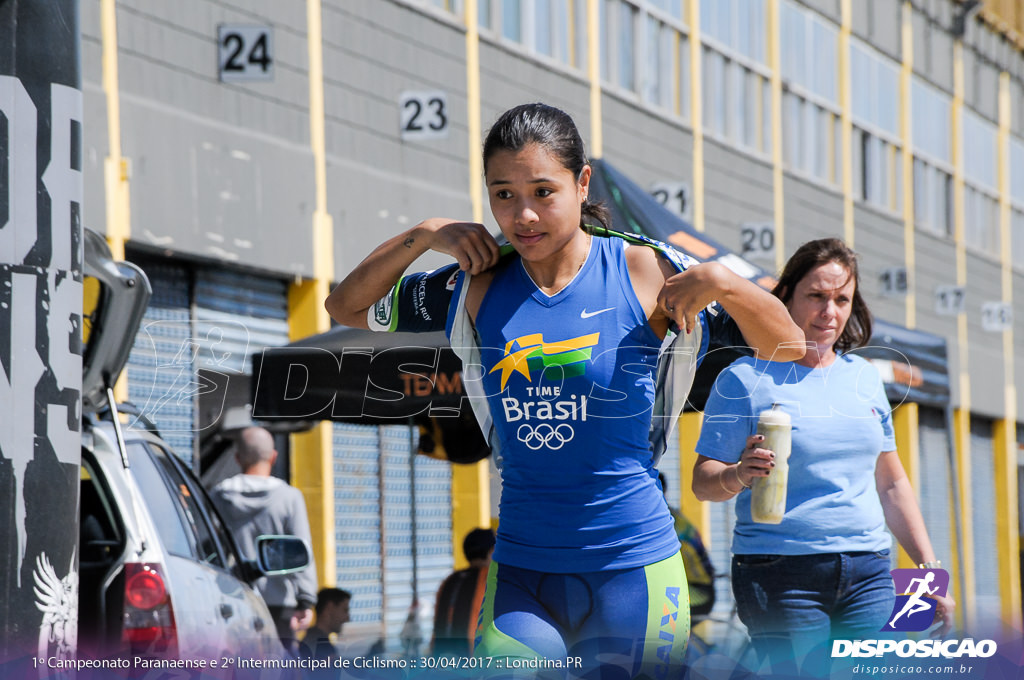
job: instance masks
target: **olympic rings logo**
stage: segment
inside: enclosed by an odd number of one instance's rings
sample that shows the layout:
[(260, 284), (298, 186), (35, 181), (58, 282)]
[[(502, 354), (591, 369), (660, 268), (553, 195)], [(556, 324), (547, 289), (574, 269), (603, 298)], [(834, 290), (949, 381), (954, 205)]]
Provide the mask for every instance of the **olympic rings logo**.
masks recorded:
[(546, 422), (534, 427), (528, 424), (521, 425), (517, 431), (517, 438), (530, 449), (536, 451), (545, 446), (555, 451), (574, 438), (574, 431), (572, 427), (564, 423), (554, 427)]

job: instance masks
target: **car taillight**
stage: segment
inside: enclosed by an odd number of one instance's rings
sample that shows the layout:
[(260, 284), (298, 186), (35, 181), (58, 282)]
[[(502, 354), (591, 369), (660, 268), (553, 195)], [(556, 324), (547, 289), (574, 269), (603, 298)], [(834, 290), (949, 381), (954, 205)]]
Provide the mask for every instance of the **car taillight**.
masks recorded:
[(177, 655), (178, 645), (173, 609), (168, 595), (160, 565), (153, 563), (126, 563), (125, 568), (125, 592), (124, 621), (122, 638), (132, 654), (157, 654), (161, 656), (173, 657)]

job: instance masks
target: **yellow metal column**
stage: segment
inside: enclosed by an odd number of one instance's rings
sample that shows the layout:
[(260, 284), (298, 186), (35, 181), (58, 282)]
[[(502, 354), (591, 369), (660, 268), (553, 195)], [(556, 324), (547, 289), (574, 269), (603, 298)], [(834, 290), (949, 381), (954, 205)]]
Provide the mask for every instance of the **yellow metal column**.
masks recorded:
[(115, 259), (123, 259), (125, 244), (131, 233), (129, 167), (128, 160), (122, 156), (120, 112), (117, 23), (116, 14), (116, 0), (101, 0), (102, 84), (106, 99), (107, 112), (108, 154), (104, 164), (106, 221), (107, 240)]
[(467, 118), (469, 171), (469, 188), (473, 221), (479, 223), (483, 222), (483, 211), (482, 198), (483, 186), (481, 100), (478, 16), (478, 0), (466, 0), (465, 7), (466, 39)]
[[(959, 605), (957, 609), (960, 626), (973, 627), (976, 619), (976, 607), (974, 603), (975, 581), (971, 489), (970, 432), (970, 394), (968, 328), (966, 312), (962, 312), (957, 320), (958, 379), (960, 406), (954, 410), (954, 443), (957, 466), (954, 484), (960, 500), (959, 511), (960, 535), (956, 537), (963, 553), (962, 564), (956, 554), (951, 556), (954, 567), (952, 577), (954, 596)], [(963, 42), (959, 39), (954, 42), (953, 64), (954, 90), (951, 111), (953, 172), (954, 235), (956, 259), (956, 280), (958, 286), (967, 287), (964, 198), (964, 169), (962, 129), (964, 94)], [(961, 579), (965, 590), (961, 593)]]
[(844, 241), (851, 248), (855, 248), (855, 236), (852, 159), (852, 115), (850, 57), (852, 24), (852, 9), (851, 0), (841, 0), (841, 22), (838, 40), (839, 59), (838, 57), (839, 76), (840, 126), (842, 156), (841, 160), (843, 207)]
[[(314, 554), (320, 586), (336, 586), (336, 548), (335, 539), (333, 449), (333, 424), (323, 420), (309, 430), (291, 435), (291, 483), (303, 493), (309, 518)], [(322, 306), (329, 289), (327, 280), (314, 279), (291, 284), (289, 291), (289, 339), (296, 340), (325, 330), (330, 326)]]
[[(1007, 633), (1013, 630), (1021, 630), (1020, 544), (1018, 518), (1018, 490), (1016, 425), (1017, 399), (1015, 383), (1014, 331), (1012, 325), (1003, 332), (1004, 396), (1004, 416), (994, 423), (994, 441), (997, 559), (999, 567), (999, 590), (1002, 606), (1001, 618)], [(998, 172), (1000, 224), (1002, 302), (1013, 306), (1013, 279), (1011, 245), (1011, 183), (1009, 153), (1011, 134), (1011, 98), (1009, 73), (1000, 72), (999, 91)]]
[[(100, 6), (102, 53), (102, 83), (107, 105), (108, 156), (104, 159), (104, 176), (106, 223), (106, 239), (115, 260), (123, 260), (125, 256), (125, 245), (131, 234), (129, 163), (122, 155), (121, 138), (118, 55), (118, 42), (115, 0), (102, 0)], [(123, 371), (114, 385), (114, 396), (117, 401), (126, 401), (128, 397), (127, 371)]]
[(589, 82), (590, 102), (591, 133), (590, 156), (594, 158), (599, 158), (603, 156), (603, 143), (602, 94), (600, 79), (600, 27), (599, 0), (587, 0), (587, 35), (588, 59), (587, 70)]
[[(331, 323), (323, 304), (334, 276), (333, 257), (333, 221), (327, 210), (326, 159), (321, 0), (306, 0), (307, 13), (311, 147), (314, 162), (315, 206), (311, 228), (313, 233), (313, 279), (294, 282), (289, 288), (289, 333), (292, 340), (328, 330)], [(314, 554), (320, 586), (333, 586), (337, 583), (334, 504), (333, 448), (332, 443), (333, 427), (330, 422), (320, 422), (308, 432), (291, 435), (291, 481), (304, 495), (310, 522)]]
[(904, 2), (901, 15), (902, 57), (900, 80), (900, 131), (903, 148), (902, 161), (903, 209), (902, 213), (904, 230), (904, 261), (910, 284), (905, 301), (905, 326), (912, 329), (916, 327), (916, 286), (915, 225), (913, 163), (912, 87), (913, 77), (913, 6), (911, 2)]
[(706, 546), (711, 547), (710, 509), (708, 503), (698, 500), (692, 490), (693, 469), (697, 458), (695, 448), (701, 431), (703, 414), (699, 412), (684, 412), (680, 417), (678, 423), (679, 430), (680, 488), (680, 512), (692, 523), (696, 526), (702, 537)]
[(781, 47), (781, 30), (779, 16), (779, 0), (768, 0), (768, 66), (770, 70), (770, 98), (772, 126), (771, 130), (773, 193), (773, 218), (775, 233), (775, 263), (776, 273), (781, 272), (786, 260), (785, 253), (784, 172), (782, 109)]
[[(489, 475), (490, 469), (489, 461), (485, 459), (474, 464), (461, 465), (451, 464), (452, 540), (455, 568), (460, 569), (468, 567), (462, 548), (463, 538), (471, 529), (490, 527), (491, 507)], [(469, 165), (469, 189), (474, 222), (483, 222), (483, 205), (482, 200), (483, 182), (481, 105), (478, 18), (478, 0), (466, 0), (464, 17), (466, 28), (467, 110)]]
[(692, 191), (692, 204), (693, 226), (699, 232), (705, 232), (704, 184), (704, 154), (702, 76), (702, 51), (700, 17), (700, 0), (689, 0), (688, 12), (690, 59), (691, 118), (693, 141)]
[(462, 549), (462, 543), (467, 533), (476, 528), (487, 528), (492, 526), (490, 502), (490, 471), (489, 458), (473, 464), (451, 464), (452, 472), (451, 494), (452, 498), (452, 526), (453, 554), (455, 558), (455, 569), (462, 569), (469, 566)]
[[(894, 409), (893, 414), (893, 421), (898, 453), (902, 464), (908, 476), (916, 498), (920, 503), (920, 456), (919, 433), (919, 404), (907, 402)], [(917, 568), (917, 563), (912, 560), (901, 545), (898, 551), (898, 568)]]
[[(914, 246), (915, 240), (915, 222), (913, 186), (912, 123), (911, 97), (913, 68), (913, 54), (912, 3), (904, 2), (901, 15), (902, 57), (900, 80), (900, 128), (903, 151), (902, 164), (904, 243), (904, 261), (911, 283), (905, 301), (905, 324), (909, 329), (916, 326), (916, 298), (914, 282), (915, 260)], [(899, 455), (919, 503), (921, 494), (920, 479), (919, 405), (908, 402), (897, 407), (892, 415)], [(898, 566), (902, 568), (913, 568), (917, 565), (900, 546), (898, 554)], [(949, 556), (943, 556), (948, 562)]]
[[(695, 447), (701, 431), (703, 414), (699, 412), (684, 412), (679, 418), (677, 425), (679, 429), (679, 461), (680, 511), (697, 529), (707, 549), (711, 550), (713, 540), (710, 523), (710, 504), (698, 500), (692, 490), (693, 469), (697, 458)], [(709, 619), (695, 624), (695, 633), (708, 640), (714, 632), (710, 629), (715, 625)]]

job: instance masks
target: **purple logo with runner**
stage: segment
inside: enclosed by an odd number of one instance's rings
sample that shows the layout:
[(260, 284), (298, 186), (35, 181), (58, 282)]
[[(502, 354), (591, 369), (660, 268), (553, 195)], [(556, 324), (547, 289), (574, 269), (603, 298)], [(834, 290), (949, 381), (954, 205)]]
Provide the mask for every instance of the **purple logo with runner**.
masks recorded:
[(946, 595), (949, 582), (949, 573), (943, 569), (895, 569), (891, 571), (895, 586), (896, 601), (888, 622), (881, 631), (924, 631), (933, 623), (937, 602), (935, 597)]

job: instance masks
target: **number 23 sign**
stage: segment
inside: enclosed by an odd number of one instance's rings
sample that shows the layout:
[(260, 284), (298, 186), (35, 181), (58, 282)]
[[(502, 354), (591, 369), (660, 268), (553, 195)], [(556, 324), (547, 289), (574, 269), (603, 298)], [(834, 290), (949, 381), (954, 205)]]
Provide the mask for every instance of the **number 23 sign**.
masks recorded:
[(448, 137), (449, 117), (446, 92), (437, 91), (427, 92), (419, 91), (406, 91), (400, 95), (400, 133), (402, 139), (432, 139)]

